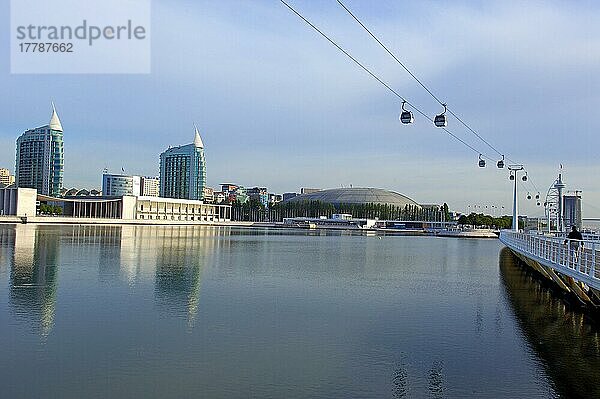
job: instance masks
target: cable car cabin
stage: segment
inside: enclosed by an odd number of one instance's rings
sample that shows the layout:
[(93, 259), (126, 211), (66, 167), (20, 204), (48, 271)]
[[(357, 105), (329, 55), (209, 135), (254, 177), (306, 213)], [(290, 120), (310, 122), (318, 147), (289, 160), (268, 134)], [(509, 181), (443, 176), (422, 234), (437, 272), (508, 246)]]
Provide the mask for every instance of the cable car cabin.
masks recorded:
[(484, 159), (479, 159), (478, 163), (479, 167), (483, 167), (481, 168), (485, 167), (486, 162), (485, 161)]
[(436, 127), (440, 127), (442, 128), (447, 126), (447, 118), (445, 114), (438, 114), (440, 115), (436, 115), (434, 121)]
[(499, 160), (497, 163), (497, 167), (501, 169), (504, 168), (504, 162), (503, 160)]
[(411, 111), (403, 111), (400, 116), (400, 121), (404, 124), (409, 124), (414, 122), (414, 117)]

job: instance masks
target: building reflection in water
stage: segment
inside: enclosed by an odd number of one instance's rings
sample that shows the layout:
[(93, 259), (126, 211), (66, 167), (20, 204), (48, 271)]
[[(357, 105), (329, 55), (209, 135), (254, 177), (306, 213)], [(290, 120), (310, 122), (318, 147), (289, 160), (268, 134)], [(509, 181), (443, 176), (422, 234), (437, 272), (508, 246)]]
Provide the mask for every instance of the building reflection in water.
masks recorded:
[(10, 306), (16, 319), (27, 322), (45, 338), (50, 332), (55, 322), (55, 313), (58, 269), (62, 252), (64, 262), (84, 265), (93, 269), (97, 267), (100, 281), (112, 284), (122, 279), (132, 288), (137, 284), (153, 283), (155, 300), (159, 309), (170, 316), (186, 318), (189, 327), (193, 327), (198, 310), (203, 270), (216, 259), (215, 254), (223, 243), (222, 237), (229, 234), (230, 229), (198, 226), (41, 226), (26, 224), (2, 230), (2, 241), (7, 244), (1, 256), (6, 258), (11, 267), (10, 276)]
[(55, 234), (45, 234), (43, 229), (35, 225), (18, 225), (12, 230), (14, 234), (8, 234), (9, 245), (12, 244), (13, 252), (11, 260), (10, 287), (9, 302), (17, 320), (22, 320), (30, 323), (33, 329), (45, 337), (50, 333), (54, 323), (58, 269), (57, 264), (59, 256), (59, 236)]
[(227, 235), (230, 229), (204, 226), (159, 226), (125, 225), (123, 226), (78, 226), (75, 236), (96, 248), (99, 273), (102, 281), (123, 280), (132, 288), (151, 279), (154, 281), (155, 300), (159, 310), (170, 316), (186, 318), (189, 326), (193, 327), (198, 310), (203, 269), (214, 260), (214, 255), (221, 244), (220, 236)]
[[(193, 226), (176, 226), (168, 229), (158, 229), (150, 230), (152, 240), (156, 243), (155, 292), (155, 297), (158, 307), (170, 315), (187, 317), (188, 327), (192, 329), (198, 311), (203, 271), (209, 265), (213, 263), (215, 254), (218, 250), (221, 242), (215, 235), (221, 235), (226, 230)], [(145, 233), (144, 238), (149, 236)]]
[(62, 234), (64, 238), (64, 243), (70, 252), (64, 257), (71, 257), (80, 263), (90, 267), (97, 268), (100, 281), (109, 283), (119, 278), (120, 270), (120, 264), (119, 260), (121, 256), (120, 245), (122, 237), (121, 226), (99, 225), (76, 225), (72, 226), (62, 226), (55, 234)]
[(530, 347), (541, 361), (552, 382), (554, 389), (561, 397), (578, 398), (600, 397), (600, 339), (598, 326), (578, 310), (569, 309), (562, 300), (547, 288), (530, 272), (516, 264), (516, 259), (508, 249), (504, 248), (500, 253), (500, 273), (505, 292), (520, 328), (527, 340)]

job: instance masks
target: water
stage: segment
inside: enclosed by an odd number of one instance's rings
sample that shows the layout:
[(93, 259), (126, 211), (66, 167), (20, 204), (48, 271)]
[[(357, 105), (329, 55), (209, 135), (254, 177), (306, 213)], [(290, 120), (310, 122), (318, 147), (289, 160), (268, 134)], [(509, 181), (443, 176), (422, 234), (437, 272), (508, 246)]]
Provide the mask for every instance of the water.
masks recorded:
[(0, 396), (8, 398), (171, 398), (194, 397), (221, 398), (407, 398), (592, 397), (599, 394), (600, 350), (598, 331), (583, 315), (571, 310), (516, 265), (497, 240), (468, 240), (425, 237), (384, 237), (318, 232), (193, 227), (123, 226), (0, 226)]

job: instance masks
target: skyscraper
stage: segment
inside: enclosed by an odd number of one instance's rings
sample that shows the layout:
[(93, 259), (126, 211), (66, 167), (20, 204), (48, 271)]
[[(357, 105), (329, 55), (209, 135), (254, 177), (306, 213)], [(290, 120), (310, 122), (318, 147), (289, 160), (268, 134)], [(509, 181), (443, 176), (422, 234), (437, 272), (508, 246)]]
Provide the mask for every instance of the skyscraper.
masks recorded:
[(52, 114), (49, 124), (44, 126), (25, 131), (16, 141), (16, 164), (15, 171), (17, 187), (37, 189), (38, 193), (53, 196), (59, 196), (63, 181), (64, 156), (63, 143), (63, 129), (55, 108), (52, 103)]
[(577, 191), (574, 195), (564, 195), (563, 199), (563, 203), (564, 225), (566, 231), (570, 230), (571, 226), (575, 225), (579, 229), (583, 228), (582, 227), (581, 196)]
[(160, 155), (160, 197), (200, 200), (203, 200), (203, 191), (206, 186), (206, 166), (203, 143), (197, 128), (195, 126), (195, 136), (192, 144), (170, 148)]

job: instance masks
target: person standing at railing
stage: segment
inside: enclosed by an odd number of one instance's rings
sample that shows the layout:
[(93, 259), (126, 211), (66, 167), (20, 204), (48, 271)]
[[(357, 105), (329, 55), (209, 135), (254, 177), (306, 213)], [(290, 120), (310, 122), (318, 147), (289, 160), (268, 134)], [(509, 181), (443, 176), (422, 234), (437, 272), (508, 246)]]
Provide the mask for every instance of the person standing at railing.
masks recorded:
[(573, 225), (572, 230), (568, 235), (564, 242), (565, 246), (568, 242), (571, 252), (572, 250), (574, 262), (577, 262), (579, 253), (582, 248), (583, 250), (583, 238), (581, 233), (577, 230), (577, 226)]

